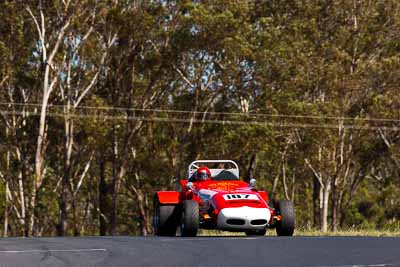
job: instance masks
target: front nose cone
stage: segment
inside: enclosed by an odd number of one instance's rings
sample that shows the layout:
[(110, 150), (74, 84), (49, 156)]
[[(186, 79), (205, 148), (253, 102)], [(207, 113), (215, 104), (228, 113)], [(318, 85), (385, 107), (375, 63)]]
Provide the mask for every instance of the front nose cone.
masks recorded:
[(225, 208), (220, 211), (218, 215), (218, 228), (223, 229), (261, 229), (265, 228), (271, 217), (270, 209), (264, 208), (255, 208), (244, 206), (246, 207), (230, 208)]

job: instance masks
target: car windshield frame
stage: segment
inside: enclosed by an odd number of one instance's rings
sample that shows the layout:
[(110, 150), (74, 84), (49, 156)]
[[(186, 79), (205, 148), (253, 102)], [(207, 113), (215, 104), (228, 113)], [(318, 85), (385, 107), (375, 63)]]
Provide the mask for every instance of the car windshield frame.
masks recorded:
[[(188, 174), (187, 179), (193, 181), (197, 179), (195, 177), (197, 169), (201, 167), (201, 166), (205, 166), (210, 169), (211, 173), (211, 180), (218, 181), (240, 181), (239, 168), (237, 163), (231, 160), (196, 160), (191, 163), (188, 168)], [(225, 177), (226, 179), (222, 178)]]

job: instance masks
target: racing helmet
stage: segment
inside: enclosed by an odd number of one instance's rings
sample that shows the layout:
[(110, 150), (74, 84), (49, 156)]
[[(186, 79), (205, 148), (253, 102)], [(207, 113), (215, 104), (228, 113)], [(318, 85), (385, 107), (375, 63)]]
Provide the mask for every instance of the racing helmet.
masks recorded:
[(202, 181), (207, 180), (211, 178), (211, 173), (210, 169), (204, 166), (201, 166), (197, 171), (197, 179), (198, 181)]

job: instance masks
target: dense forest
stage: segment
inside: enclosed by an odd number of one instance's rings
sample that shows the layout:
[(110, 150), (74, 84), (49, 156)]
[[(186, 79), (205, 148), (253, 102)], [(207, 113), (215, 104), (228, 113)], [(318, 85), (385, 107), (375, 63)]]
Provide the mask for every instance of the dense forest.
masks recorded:
[(5, 236), (110, 235), (118, 234), (143, 235), (152, 234), (152, 203), (155, 190), (175, 189), (177, 180), (184, 178), (187, 165), (194, 159), (232, 159), (239, 163), (242, 178), (255, 177), (259, 188), (267, 190), (272, 198), (294, 200), (298, 226), (326, 231), (350, 227), (399, 228), (400, 210), (400, 49), (400, 2), (396, 0), (374, 1), (349, 0), (321, 1), (295, 0), (228, 0), (180, 1), (98, 0), (0, 1), (0, 235)]

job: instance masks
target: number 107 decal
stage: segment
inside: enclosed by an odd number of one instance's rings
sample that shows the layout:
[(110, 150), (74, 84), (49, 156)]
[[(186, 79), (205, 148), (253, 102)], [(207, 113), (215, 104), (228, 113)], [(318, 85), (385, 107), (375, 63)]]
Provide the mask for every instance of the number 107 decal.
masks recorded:
[(257, 196), (253, 194), (224, 194), (223, 197), (226, 201), (237, 200), (259, 200)]

